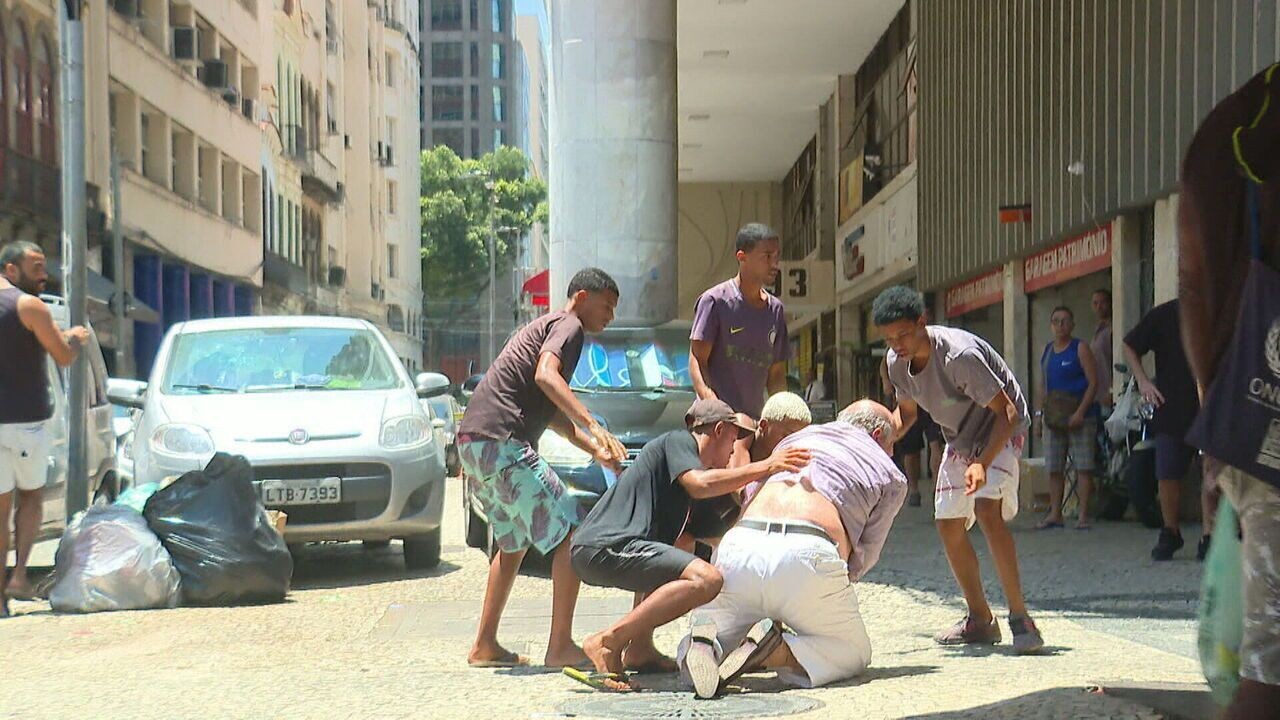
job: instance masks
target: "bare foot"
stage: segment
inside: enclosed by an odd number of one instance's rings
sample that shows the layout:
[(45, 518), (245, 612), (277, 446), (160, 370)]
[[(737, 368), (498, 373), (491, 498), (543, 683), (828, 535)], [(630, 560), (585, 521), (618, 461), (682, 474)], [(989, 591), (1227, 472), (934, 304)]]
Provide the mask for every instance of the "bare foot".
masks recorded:
[(25, 576), (20, 578), (16, 574), (10, 578), (6, 588), (6, 593), (8, 597), (20, 600), (27, 600), (34, 599), (34, 589)]
[(493, 644), (477, 645), (472, 648), (467, 658), (468, 664), (474, 667), (513, 667), (530, 664), (528, 659), (504, 648), (495, 643)]
[(623, 652), (623, 662), (627, 671), (647, 673), (673, 673), (678, 671), (679, 667), (674, 659), (662, 654), (650, 643), (642, 643), (634, 642)]
[(544, 660), (544, 665), (550, 667), (578, 667), (593, 663), (578, 645), (571, 643), (563, 647), (548, 647)]
[(597, 672), (606, 673), (621, 673), (625, 669), (622, 661), (621, 652), (617, 649), (610, 647), (605, 637), (605, 632), (600, 632), (588, 636), (583, 642), (583, 651), (595, 667)]

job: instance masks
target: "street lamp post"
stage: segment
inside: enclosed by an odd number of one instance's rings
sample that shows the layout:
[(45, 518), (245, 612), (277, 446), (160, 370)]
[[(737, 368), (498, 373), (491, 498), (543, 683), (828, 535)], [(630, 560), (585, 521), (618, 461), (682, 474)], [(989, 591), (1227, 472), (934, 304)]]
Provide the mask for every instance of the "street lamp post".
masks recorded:
[(488, 250), (489, 272), (488, 301), (487, 350), (486, 354), (490, 369), (496, 357), (495, 344), (496, 290), (496, 230), (495, 221), (497, 197), (496, 184), (491, 180), (485, 183), (489, 193), (488, 234)]

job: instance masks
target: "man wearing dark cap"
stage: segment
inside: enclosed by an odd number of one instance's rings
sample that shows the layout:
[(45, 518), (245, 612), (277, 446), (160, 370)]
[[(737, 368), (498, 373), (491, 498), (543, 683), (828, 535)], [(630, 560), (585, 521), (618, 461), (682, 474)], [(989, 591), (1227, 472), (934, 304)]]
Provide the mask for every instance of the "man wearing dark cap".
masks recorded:
[[(800, 470), (809, 461), (809, 451), (796, 448), (780, 449), (766, 459), (726, 470), (735, 442), (754, 433), (754, 424), (719, 399), (698, 399), (686, 415), (687, 430), (671, 431), (646, 444), (635, 462), (601, 498), (572, 538), (572, 565), (582, 581), (592, 585), (625, 589), (638, 593), (636, 608), (612, 626), (585, 639), (583, 649), (600, 673), (620, 673), (627, 669), (676, 670), (674, 661), (659, 654), (653, 644), (652, 631), (716, 597), (724, 581), (714, 566), (675, 546), (685, 528), (693, 500), (721, 496), (779, 472)], [(603, 682), (614, 690), (628, 689), (620, 677)]]

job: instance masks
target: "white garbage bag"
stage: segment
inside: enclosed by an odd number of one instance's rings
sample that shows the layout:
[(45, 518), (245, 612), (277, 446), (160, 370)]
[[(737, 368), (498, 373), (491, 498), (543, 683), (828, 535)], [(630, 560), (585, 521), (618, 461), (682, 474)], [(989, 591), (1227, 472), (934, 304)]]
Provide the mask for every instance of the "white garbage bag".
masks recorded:
[(94, 506), (74, 517), (60, 541), (55, 560), (55, 582), (48, 596), (52, 607), (57, 612), (85, 613), (105, 611), (177, 607), (180, 597), (180, 577), (169, 554), (139, 512), (127, 506), (117, 505)]
[(1130, 432), (1136, 432), (1141, 430), (1142, 424), (1140, 413), (1142, 398), (1135, 381), (1131, 379), (1125, 385), (1121, 393), (1116, 399), (1115, 405), (1111, 416), (1105, 421), (1104, 425), (1108, 435), (1113, 443), (1118, 444), (1124, 443)]

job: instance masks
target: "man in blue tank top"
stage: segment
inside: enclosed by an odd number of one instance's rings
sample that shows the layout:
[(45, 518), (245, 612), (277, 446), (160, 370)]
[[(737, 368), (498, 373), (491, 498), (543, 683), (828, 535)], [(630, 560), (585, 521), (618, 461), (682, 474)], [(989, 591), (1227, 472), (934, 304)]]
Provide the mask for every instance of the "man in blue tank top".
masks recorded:
[(1097, 427), (1099, 407), (1095, 400), (1101, 392), (1095, 358), (1090, 346), (1074, 336), (1074, 314), (1067, 306), (1059, 306), (1050, 314), (1054, 339), (1045, 346), (1041, 359), (1042, 375), (1034, 428), (1045, 437), (1046, 466), (1050, 481), (1050, 506), (1048, 515), (1037, 527), (1043, 529), (1063, 527), (1062, 507), (1064, 494), (1066, 461), (1069, 454), (1076, 470), (1079, 511), (1076, 530), (1089, 530), (1088, 512), (1097, 458)]
[(31, 588), (26, 575), (26, 564), (41, 520), (42, 490), (47, 480), (50, 439), (46, 423), (52, 414), (46, 366), (46, 354), (61, 366), (69, 366), (88, 339), (87, 329), (78, 326), (62, 333), (57, 327), (47, 306), (38, 296), (48, 282), (42, 248), (30, 242), (12, 242), (0, 248), (0, 348), (5, 348), (0, 354), (0, 558), (7, 558), (10, 531), (9, 520), (16, 488), (15, 540), (16, 564), (6, 585), (5, 573), (0, 572), (0, 618), (9, 617), (9, 591), (16, 597), (31, 598)]

